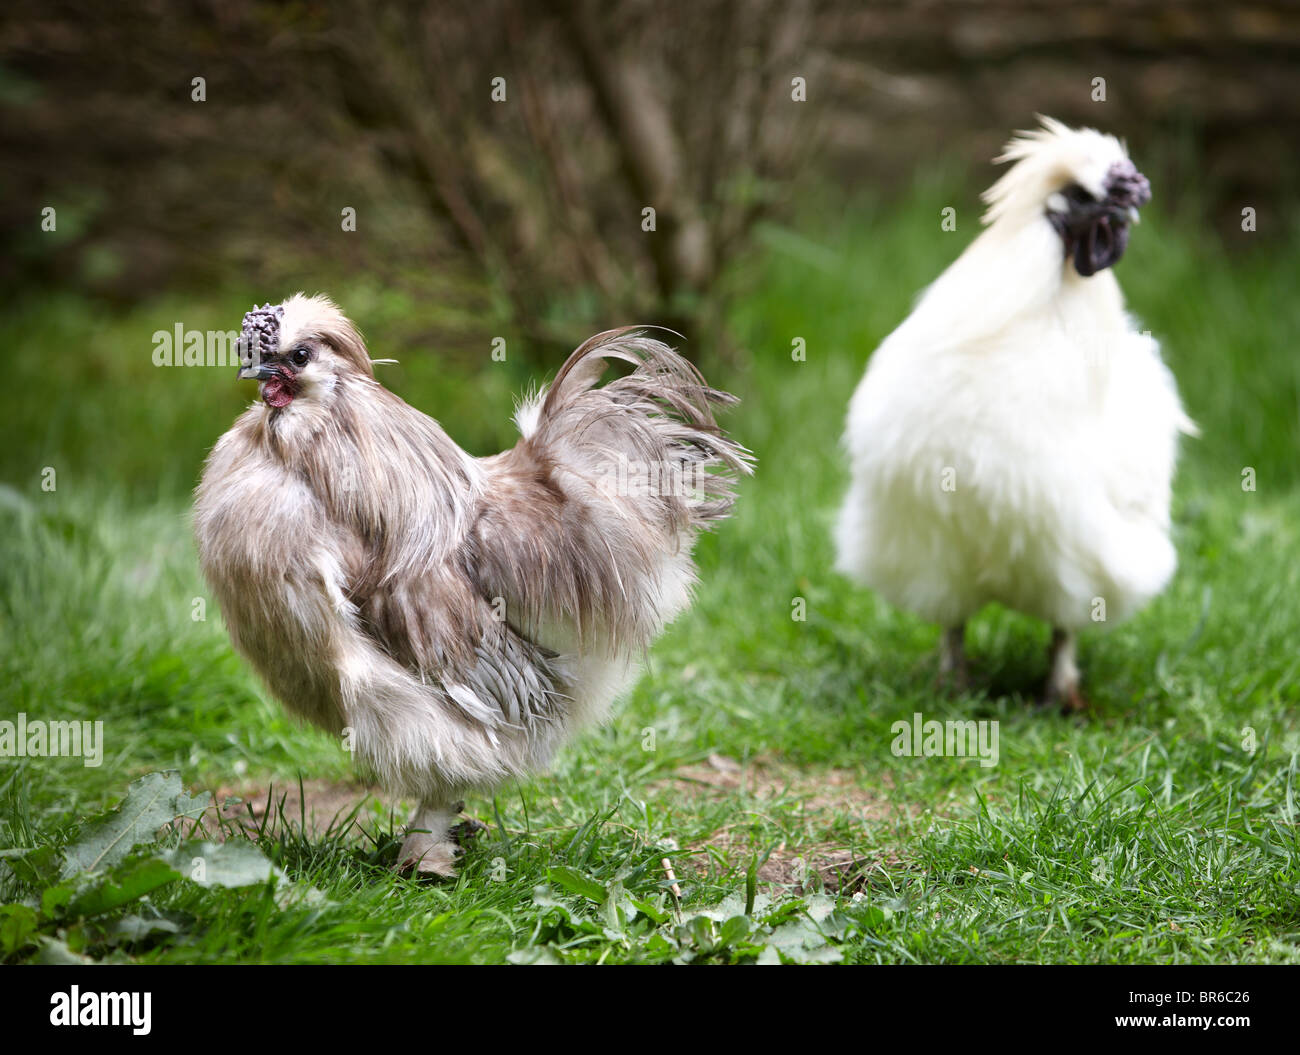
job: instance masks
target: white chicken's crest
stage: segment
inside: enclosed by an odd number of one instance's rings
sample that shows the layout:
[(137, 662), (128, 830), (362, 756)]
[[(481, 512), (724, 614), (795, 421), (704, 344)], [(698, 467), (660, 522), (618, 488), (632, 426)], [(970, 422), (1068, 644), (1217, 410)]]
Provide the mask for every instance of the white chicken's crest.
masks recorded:
[(1104, 180), (1111, 165), (1128, 157), (1124, 144), (1114, 136), (1089, 128), (1072, 129), (1055, 119), (1040, 116), (1042, 128), (1019, 131), (1007, 144), (994, 163), (1013, 163), (1013, 167), (981, 196), (988, 206), (983, 218), (984, 224), (992, 224), (1002, 217), (1041, 211), (1047, 203), (1048, 196), (1074, 182), (1099, 199), (1105, 194)]

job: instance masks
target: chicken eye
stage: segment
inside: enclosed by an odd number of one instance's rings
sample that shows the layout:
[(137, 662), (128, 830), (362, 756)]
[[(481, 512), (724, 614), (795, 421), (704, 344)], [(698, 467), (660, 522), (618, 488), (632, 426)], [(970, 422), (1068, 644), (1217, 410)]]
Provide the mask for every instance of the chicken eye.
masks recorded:
[(1079, 184), (1073, 182), (1063, 190), (1062, 194), (1071, 207), (1076, 208), (1097, 202), (1097, 198), (1089, 191)]
[(305, 366), (310, 359), (310, 351), (304, 347), (298, 347), (291, 352), (291, 359), (294, 364), (299, 367)]

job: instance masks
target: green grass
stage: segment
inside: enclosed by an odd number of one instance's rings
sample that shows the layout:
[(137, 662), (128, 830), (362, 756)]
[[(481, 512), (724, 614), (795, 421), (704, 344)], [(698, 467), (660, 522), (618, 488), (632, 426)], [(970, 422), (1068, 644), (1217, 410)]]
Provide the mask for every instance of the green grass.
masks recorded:
[[(1189, 220), (1151, 215), (1118, 271), (1133, 308), (1162, 340), (1203, 438), (1187, 443), (1174, 506), (1181, 569), (1169, 590), (1129, 624), (1085, 637), (1081, 654), (1094, 714), (1072, 719), (1036, 709), (1029, 700), (1044, 671), (1047, 628), (994, 609), (971, 626), (978, 690), (956, 699), (934, 693), (936, 631), (833, 575), (828, 528), (844, 479), (837, 446), (846, 400), (872, 348), (974, 231), (940, 234), (937, 210), (958, 192), (920, 188), (906, 208), (762, 233), (759, 250), (732, 274), (731, 330), (748, 354), (704, 362), (711, 379), (745, 398), (728, 424), (761, 460), (732, 521), (701, 543), (699, 599), (654, 648), (647, 674), (610, 724), (573, 742), (550, 773), (468, 805), (486, 823), (455, 883), (413, 883), (390, 872), (408, 803), (360, 808), (361, 835), (301, 829), (294, 810), (255, 835), (289, 883), (220, 891), (175, 882), (151, 896), (154, 908), (183, 923), (178, 933), (91, 953), (143, 961), (404, 962), (556, 959), (626, 962), (840, 956), (848, 962), (1229, 962), (1300, 960), (1300, 853), (1296, 825), (1300, 612), (1300, 369), (1293, 351), (1300, 315), (1288, 278), (1300, 271), (1297, 249), (1209, 236)], [(0, 319), (0, 342), (15, 353), (0, 405), (6, 437), (0, 459), (0, 712), (105, 721), (106, 752), (100, 768), (54, 759), (0, 761), (0, 845), (61, 847), (141, 773), (176, 768), (191, 789), (348, 780), (349, 761), (334, 741), (287, 719), (231, 651), (215, 607), (194, 621), (192, 601), (205, 595), (186, 525), (187, 497), (204, 453), (247, 398), (223, 371), (152, 368), (148, 335), (181, 319), (194, 328), (227, 327), (255, 296), (230, 289), (200, 302), (171, 297), (116, 315), (67, 297)], [(479, 453), (509, 442), (510, 397), (534, 376), (522, 363), (477, 367), (413, 354), (391, 383)], [(891, 725), (921, 710), (927, 718), (997, 719), (1000, 763), (893, 757)], [(384, 356), (388, 329), (425, 310), (362, 287), (335, 290)], [(0, 883), (0, 901), (31, 896), (12, 877)], [(57, 491), (40, 491), (42, 467), (58, 468)], [(661, 866), (667, 857), (678, 875), (679, 905)], [(791, 361), (793, 338), (806, 340), (807, 362)], [(1257, 470), (1257, 491), (1241, 489), (1245, 466)]]

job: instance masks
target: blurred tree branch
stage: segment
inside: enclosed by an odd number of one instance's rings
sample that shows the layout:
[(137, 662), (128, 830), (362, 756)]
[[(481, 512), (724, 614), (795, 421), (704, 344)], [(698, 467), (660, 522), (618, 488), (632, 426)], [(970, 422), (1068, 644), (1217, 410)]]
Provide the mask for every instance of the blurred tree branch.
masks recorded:
[[(0, 275), (8, 288), (80, 285), (129, 301), (166, 283), (240, 280), (267, 296), (360, 271), (438, 305), (438, 325), (457, 325), (468, 343), (505, 330), (567, 345), (594, 329), (625, 322), (666, 323), (696, 339), (714, 337), (725, 268), (745, 255), (757, 221), (782, 210), (808, 174), (830, 187), (892, 189), (950, 155), (975, 165), (1041, 109), (1073, 122), (1101, 123), (1134, 139), (1187, 151), (1161, 186), (1162, 199), (1185, 181), (1235, 215), (1243, 201), (1285, 208), (1300, 171), (1300, 21), (1293, 3), (1249, 0), (1228, 8), (1208, 0), (1053, 3), (1046, 0), (819, 0), (612, 0), (484, 0), (460, 5), (350, 0), (142, 0), (108, 7), (83, 0), (11, 0), (0, 28), (0, 234), (6, 244)], [(58, 238), (46, 237), (34, 219), (46, 205), (59, 205)], [(1110, 81), (1104, 116), (1088, 93), (1096, 75)], [(340, 209), (353, 206), (359, 218), (356, 234), (340, 232)], [(791, 79), (806, 78), (808, 102), (791, 101)], [(641, 230), (641, 209), (656, 208), (657, 231)], [(192, 81), (206, 79), (206, 101), (191, 98)], [(504, 78), (506, 101), (492, 102), (491, 84)]]
[[(717, 105), (671, 107), (666, 69), (653, 70), (648, 54), (664, 64), (666, 48), (645, 48), (645, 30), (627, 45), (606, 41), (603, 28), (630, 14), (644, 20), (644, 4), (624, 3), (622, 14), (578, 0), (552, 0), (543, 9), (510, 0), (486, 7), (489, 18), (463, 13), (455, 28), (420, 5), (396, 4), (368, 17), (369, 6), (352, 0), (345, 20), (327, 33), (339, 93), (357, 130), (386, 129), (381, 151), (392, 168), (410, 179), (457, 243), (499, 287), (517, 324), (538, 333), (556, 292), (586, 283), (597, 290), (603, 303), (601, 322), (639, 320), (691, 327), (722, 266), (775, 196), (761, 188), (789, 160), (801, 128), (790, 102), (773, 71), (800, 54), (808, 25), (808, 5), (749, 0), (702, 11), (703, 30), (692, 43)], [(487, 70), (501, 68), (519, 122), (490, 120)], [(656, 209), (656, 231), (641, 231), (641, 209)]]

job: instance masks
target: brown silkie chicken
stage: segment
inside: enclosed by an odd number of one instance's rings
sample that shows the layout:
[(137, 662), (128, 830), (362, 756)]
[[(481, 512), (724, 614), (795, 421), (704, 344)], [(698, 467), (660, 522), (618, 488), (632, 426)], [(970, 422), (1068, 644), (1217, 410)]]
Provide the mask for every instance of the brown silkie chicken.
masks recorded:
[[(712, 409), (735, 399), (708, 387), (695, 368), (661, 342), (627, 329), (598, 334), (574, 352), (547, 389), (524, 402), (515, 416), (522, 438), (512, 449), (487, 459), (469, 456), (434, 421), (379, 385), (357, 329), (327, 298), (295, 295), (278, 306), (255, 309), (244, 318), (239, 376), (260, 381), (260, 397), (219, 441), (208, 460), (196, 495), (195, 526), (202, 569), (221, 607), (234, 644), (289, 710), (348, 740), (356, 757), (387, 789), (421, 803), (401, 850), (400, 864), (427, 873), (454, 875), (457, 844), (453, 828), (467, 790), (484, 791), (546, 765), (561, 742), (581, 725), (603, 718), (615, 697), (632, 683), (650, 641), (688, 604), (695, 576), (691, 550), (697, 533), (729, 515), (736, 473), (750, 473), (751, 457), (716, 426)], [(631, 372), (596, 388), (611, 359), (632, 364)]]

